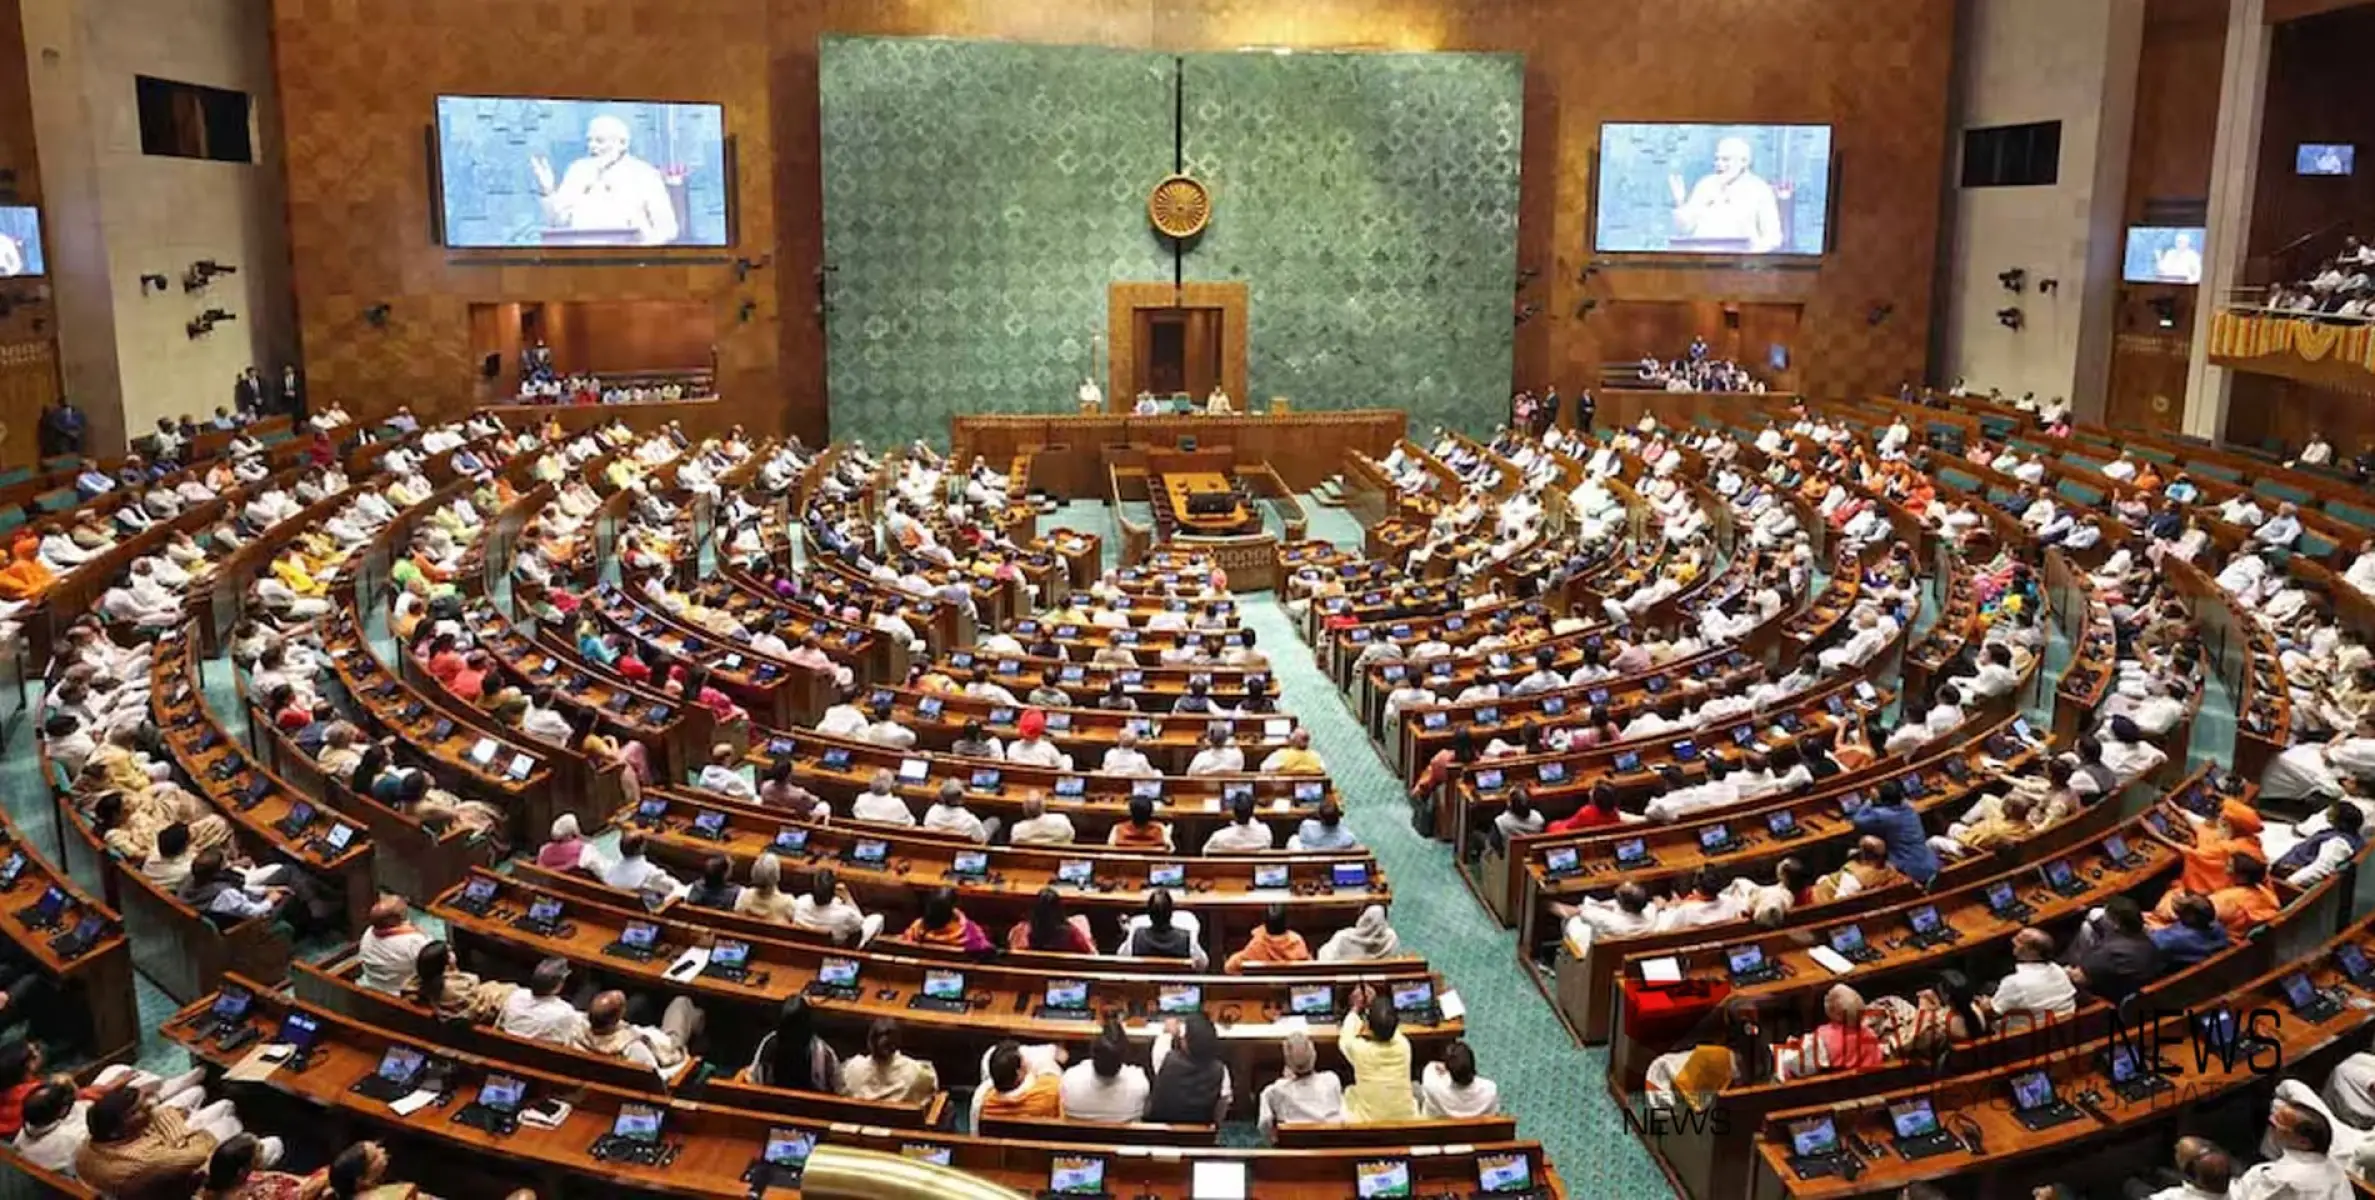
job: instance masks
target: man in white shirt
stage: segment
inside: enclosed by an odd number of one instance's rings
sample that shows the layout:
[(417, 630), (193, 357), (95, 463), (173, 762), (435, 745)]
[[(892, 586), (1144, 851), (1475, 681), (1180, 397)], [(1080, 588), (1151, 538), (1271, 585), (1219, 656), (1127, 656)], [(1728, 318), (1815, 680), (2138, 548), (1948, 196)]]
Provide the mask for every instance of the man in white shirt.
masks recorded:
[(1768, 253), (1780, 248), (1786, 235), (1781, 223), (1777, 195), (1771, 185), (1751, 171), (1751, 148), (1743, 138), (1727, 137), (1717, 142), (1713, 171), (1687, 190), (1679, 173), (1669, 179), (1674, 207), (1672, 217), (1676, 230), (1688, 238), (1742, 243), (1748, 253)]
[(2185, 714), (2187, 705), (2175, 696), (2175, 683), (2164, 679), (2122, 681), (2117, 693), (2102, 706), (2103, 717), (2098, 723), (2098, 730), (2108, 729), (2112, 718), (2124, 715), (2131, 719), (2140, 731), (2154, 738), (2167, 734)]
[(1629, 882), (1619, 885), (1612, 899), (1586, 898), (1573, 906), (1552, 902), (1552, 913), (1564, 921), (1563, 930), (1568, 940), (1579, 946), (1588, 947), (1601, 937), (1632, 937), (1650, 932), (1655, 924), (1648, 893), (1638, 883)]
[(721, 743), (713, 747), (709, 762), (704, 764), (697, 777), (697, 783), (701, 788), (739, 799), (754, 800), (758, 797), (754, 785), (743, 773), (740, 756), (730, 744)]
[(2258, 554), (2246, 552), (2237, 554), (2215, 577), (2221, 589), (2233, 596), (2241, 596), (2254, 589), (2269, 574), (2270, 568), (2265, 558)]
[(2291, 800), (2315, 794), (2342, 795), (2345, 779), (2375, 782), (2375, 726), (2364, 723), (2356, 730), (2326, 742), (2296, 744), (2286, 749), (2269, 765), (2261, 780), (2261, 794), (2264, 799)]
[(1905, 754), (1938, 740), (1961, 724), (1965, 717), (1959, 693), (1952, 684), (1939, 686), (1933, 706), (1925, 713), (1921, 723), (1905, 723), (1891, 734), (1884, 746), (1884, 753), (1890, 755)]
[(1272, 849), (1274, 834), (1267, 824), (1257, 819), (1255, 802), (1251, 794), (1240, 794), (1231, 803), (1231, 821), (1210, 834), (1203, 848), (1205, 855), (1219, 855), (1263, 852)]
[(855, 691), (844, 691), (840, 699), (828, 708), (816, 727), (817, 733), (846, 738), (862, 738), (869, 724), (865, 715), (854, 702)]
[(1859, 605), (1853, 616), (1853, 633), (1845, 642), (1821, 651), (1816, 658), (1824, 671), (1831, 672), (1852, 665), (1862, 665), (1877, 655), (1886, 644), (1891, 634), (1881, 622), (1879, 610)]
[(1072, 759), (1043, 734), (1043, 719), (1033, 720), (1034, 714), (1026, 714), (1020, 736), (1006, 747), (1006, 760), (1016, 764), (1062, 770), (1071, 770)]
[(2254, 546), (2289, 549), (2299, 538), (2303, 530), (2296, 505), (2288, 501), (2280, 504), (2276, 515), (2257, 528), (2250, 540)]
[(593, 996), (585, 1015), (585, 1025), (574, 1046), (586, 1053), (617, 1058), (651, 1070), (666, 1079), (687, 1062), (687, 1045), (702, 1027), (702, 1014), (689, 997), (677, 996), (668, 1003), (659, 1026), (636, 1025), (625, 1019), (626, 996), (622, 991), (608, 990)]
[(1984, 646), (1975, 673), (1960, 685), (1975, 699), (1984, 701), (2008, 694), (2020, 685), (2020, 676), (2014, 668), (2011, 647), (1999, 643)]
[(837, 877), (831, 869), (819, 867), (812, 876), (809, 891), (793, 898), (792, 924), (797, 928), (826, 935), (838, 945), (864, 946), (879, 932), (885, 921), (881, 914), (866, 914), (855, 903), (849, 892), (838, 884)]
[(1070, 845), (1076, 840), (1076, 830), (1069, 816), (1060, 812), (1047, 812), (1044, 794), (1035, 790), (1024, 796), (1022, 816), (1010, 831), (1009, 840), (1014, 845)]
[(948, 833), (963, 837), (979, 845), (988, 845), (995, 837), (1001, 822), (994, 818), (983, 819), (966, 808), (963, 784), (953, 778), (941, 782), (935, 802), (928, 808), (921, 825), (926, 830)]
[(1159, 777), (1161, 773), (1138, 747), (1138, 738), (1133, 730), (1125, 728), (1117, 733), (1116, 745), (1106, 750), (1098, 774), (1146, 778)]
[(886, 702), (875, 705), (872, 719), (861, 736), (865, 740), (874, 744), (902, 750), (913, 747), (916, 743), (916, 732), (895, 720), (892, 704)]
[(534, 968), (529, 987), (515, 990), (499, 1014), (496, 1025), (501, 1031), (514, 1036), (573, 1045), (586, 1026), (585, 1016), (561, 994), (569, 974), (568, 961), (558, 957), (547, 957)]
[(2256, 503), (2251, 493), (2243, 492), (2232, 497), (2218, 506), (2217, 513), (2218, 519), (2224, 522), (2249, 528), (2256, 527), (2265, 519), (2262, 511)]
[(1712, 872), (1702, 869), (1695, 875), (1689, 892), (1660, 907), (1655, 918), (1654, 929), (1659, 932), (1706, 927), (1735, 920), (1744, 915), (1737, 900), (1725, 891)]
[(630, 130), (623, 120), (607, 114), (594, 117), (586, 127), (587, 155), (572, 162), (556, 181), (550, 162), (539, 153), (529, 159), (544, 214), (549, 223), (569, 229), (630, 232), (638, 243), (648, 246), (665, 245), (678, 239), (679, 224), (660, 169), (629, 153)]
[(1191, 760), (1186, 774), (1193, 776), (1242, 773), (1245, 769), (1244, 755), (1222, 728), (1216, 725), (1207, 729), (1203, 746)]
[(2043, 1019), (2066, 1016), (2075, 1011), (2076, 990), (2065, 968), (2051, 960), (2054, 949), (2052, 937), (2041, 929), (2023, 928), (2013, 939), (2014, 969), (2000, 983), (1993, 995), (1980, 998), (1979, 1003), (1987, 1006), (1997, 1020), (2025, 1020), (2033, 1023)]
[(1126, 1062), (1127, 1040), (1117, 1025), (1108, 1025), (1091, 1044), (1088, 1058), (1063, 1070), (1058, 1093), (1065, 1121), (1095, 1125), (1117, 1125), (1133, 1123), (1143, 1119), (1151, 1087), (1144, 1069)]
[(414, 964), (421, 950), (431, 939), (409, 923), (406, 901), (396, 896), (381, 896), (370, 909), (370, 924), (359, 939), (357, 957), (360, 967), (358, 982), (365, 989), (391, 995), (399, 993), (414, 973)]
[(870, 779), (867, 790), (854, 800), (850, 816), (858, 820), (908, 827), (913, 827), (918, 822), (904, 799), (894, 792), (894, 775), (889, 770), (876, 770)]
[(2356, 1194), (2347, 1172), (2331, 1157), (2336, 1132), (2331, 1122), (2313, 1108), (2279, 1097), (2271, 1106), (2265, 1143), (2278, 1151), (2277, 1158), (2253, 1166), (2232, 1183), (2228, 1193), (2233, 1200), (2348, 1200)]
[(646, 895), (682, 896), (689, 888), (646, 857), (646, 836), (641, 830), (629, 829), (619, 839), (619, 859), (605, 867), (600, 873), (604, 883), (614, 888)]

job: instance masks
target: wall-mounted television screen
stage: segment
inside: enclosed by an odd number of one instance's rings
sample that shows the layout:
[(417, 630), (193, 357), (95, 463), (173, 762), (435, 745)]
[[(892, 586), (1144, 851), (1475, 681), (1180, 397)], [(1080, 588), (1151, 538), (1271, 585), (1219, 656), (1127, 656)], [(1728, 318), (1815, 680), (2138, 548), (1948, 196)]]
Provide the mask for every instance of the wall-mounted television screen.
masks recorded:
[(1662, 252), (1703, 254), (1818, 255), (1824, 252), (1831, 181), (1831, 127), (1820, 125), (1673, 124), (1609, 123), (1602, 125), (1598, 168), (1594, 247), (1604, 253)]
[(722, 106), (714, 104), (441, 95), (435, 103), (444, 244), (456, 248), (722, 246), (728, 243), (728, 203)]
[(2123, 280), (2134, 283), (2199, 284), (2201, 277), (2205, 229), (2195, 227), (2134, 226), (2128, 229), (2125, 247)]
[(31, 206), (0, 206), (0, 277), (29, 277), (46, 275), (39, 210)]
[(2351, 144), (2303, 143), (2296, 148), (2296, 173), (2300, 175), (2349, 176), (2354, 172), (2355, 145)]

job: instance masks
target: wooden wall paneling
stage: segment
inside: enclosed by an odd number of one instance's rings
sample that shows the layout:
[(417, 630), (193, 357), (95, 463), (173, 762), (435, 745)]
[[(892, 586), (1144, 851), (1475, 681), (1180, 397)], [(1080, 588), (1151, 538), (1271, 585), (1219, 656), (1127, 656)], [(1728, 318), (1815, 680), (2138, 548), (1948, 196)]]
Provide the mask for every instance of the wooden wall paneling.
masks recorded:
[[(666, 0), (550, 0), (538, 4), (492, 5), (469, 0), (419, 0), (396, 6), (360, 6), (337, 0), (274, 0), (273, 49), (286, 125), (290, 231), (303, 357), (313, 393), (336, 397), (366, 417), (405, 402), (428, 417), (466, 409), (477, 377), (470, 351), (469, 304), (505, 300), (698, 299), (730, 313), (745, 294), (762, 300), (761, 320), (720, 326), (720, 386), (753, 405), (753, 426), (773, 430), (783, 411), (770, 281), (763, 273), (738, 284), (732, 259), (775, 253), (775, 132), (765, 0), (720, 0), (691, 6)], [(438, 93), (487, 93), (715, 101), (724, 104), (726, 131), (735, 144), (735, 245), (724, 251), (670, 251), (661, 265), (541, 265), (493, 252), (447, 250), (430, 242), (433, 199), (425, 143)], [(392, 307), (385, 329), (361, 321), (362, 309), (383, 301)]]
[[(2247, 283), (2265, 283), (2307, 268), (2315, 256), (2329, 253), (2339, 244), (2340, 229), (2278, 262), (2269, 257), (2297, 239), (2353, 218), (2364, 234), (2375, 213), (2375, 137), (2375, 106), (2336, 101), (2363, 93), (2368, 46), (2375, 45), (2375, 7), (2355, 7), (2284, 24), (2270, 31), (2270, 57), (2248, 251)], [(2345, 178), (2296, 175), (2296, 147), (2303, 142), (2352, 142), (2362, 156), (2356, 174)]]
[[(1604, 356), (1596, 316), (1575, 315), (1585, 298), (1795, 303), (1803, 314), (1790, 351), (1805, 389), (1824, 396), (1887, 390), (1923, 371), (1956, 6), (1948, 3), (1840, 4), (1833, 0), (1679, 0), (1651, 7), (1606, 0), (1092, 0), (1062, 6), (980, 0), (554, 0), (512, 6), (445, 0), (368, 7), (343, 0), (274, 0), (275, 55), (287, 124), (291, 235), (304, 357), (313, 387), (369, 415), (402, 402), (433, 414), (461, 407), (471, 394), (468, 303), (512, 299), (707, 299), (719, 310), (720, 389), (762, 424), (823, 436), (823, 336), (816, 306), (823, 262), (815, 45), (824, 31), (1013, 39), (1181, 50), (1296, 45), (1521, 52), (1527, 56), (1518, 249), (1522, 299), (1537, 309), (1517, 330), (1514, 384), (1582, 390)], [(473, 91), (722, 100), (737, 149), (737, 255), (773, 258), (738, 285), (729, 261), (658, 268), (476, 266), (429, 243), (430, 195), (422, 141), (436, 93)], [(1605, 120), (1828, 121), (1840, 170), (1832, 216), (1834, 250), (1810, 270), (1756, 264), (1622, 264), (1586, 276), (1595, 148)], [(359, 311), (383, 300), (395, 309), (388, 329), (368, 328)], [(745, 326), (732, 316), (743, 296), (761, 300), (761, 317)], [(1877, 325), (1865, 315), (1880, 303), (1893, 314)]]
[[(12, 312), (0, 320), (0, 427), (0, 469), (34, 463), (38, 457), (37, 427), (40, 412), (62, 392), (56, 340), (56, 317), (48, 280), (0, 280), (0, 293), (11, 297)], [(0, 0), (0, 168), (14, 173), (13, 185), (6, 190), (7, 203), (40, 205), (43, 201), (32, 109), (28, 58), (20, 0)], [(45, 242), (48, 213), (44, 210)]]
[(2312, 432), (2324, 434), (2335, 445), (2339, 459), (2375, 448), (2375, 376), (2367, 376), (2366, 390), (2350, 391), (2275, 375), (2240, 371), (2235, 374), (2223, 437), (2233, 445), (2256, 448), (2298, 448)]

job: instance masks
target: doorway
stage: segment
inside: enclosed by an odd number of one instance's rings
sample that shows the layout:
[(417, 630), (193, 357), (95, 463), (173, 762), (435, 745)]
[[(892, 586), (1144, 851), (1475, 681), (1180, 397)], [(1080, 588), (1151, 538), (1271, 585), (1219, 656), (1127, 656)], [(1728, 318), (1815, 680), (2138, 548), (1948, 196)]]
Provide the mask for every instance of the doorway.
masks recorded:
[(1224, 311), (1215, 307), (1196, 308), (1138, 309), (1134, 315), (1139, 327), (1134, 342), (1137, 352), (1131, 396), (1148, 391), (1158, 396), (1185, 395), (1200, 400), (1209, 393), (1221, 377)]
[(1110, 351), (1107, 398), (1112, 411), (1130, 411), (1140, 393), (1165, 398), (1184, 395), (1199, 405), (1217, 385), (1244, 411), (1247, 405), (1246, 382), (1247, 288), (1242, 283), (1110, 284), (1108, 323)]

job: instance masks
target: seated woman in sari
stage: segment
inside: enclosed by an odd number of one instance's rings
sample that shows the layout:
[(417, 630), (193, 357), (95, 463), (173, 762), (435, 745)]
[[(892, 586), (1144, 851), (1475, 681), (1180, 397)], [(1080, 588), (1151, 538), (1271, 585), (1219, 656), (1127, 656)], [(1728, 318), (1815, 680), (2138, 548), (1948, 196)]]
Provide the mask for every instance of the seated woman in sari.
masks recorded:
[(970, 953), (992, 951), (996, 945), (983, 929), (958, 909), (956, 889), (941, 886), (926, 899), (921, 915), (911, 923), (902, 936), (907, 940), (921, 944), (947, 947)]
[(1879, 1068), (1886, 1060), (1883, 1041), (1870, 1023), (1864, 999), (1851, 987), (1839, 983), (1826, 994), (1823, 1004), (1826, 1021), (1813, 1031), (1775, 1050), (1775, 1074), (1782, 1079), (1801, 1078), (1825, 1073), (1863, 1071)]

